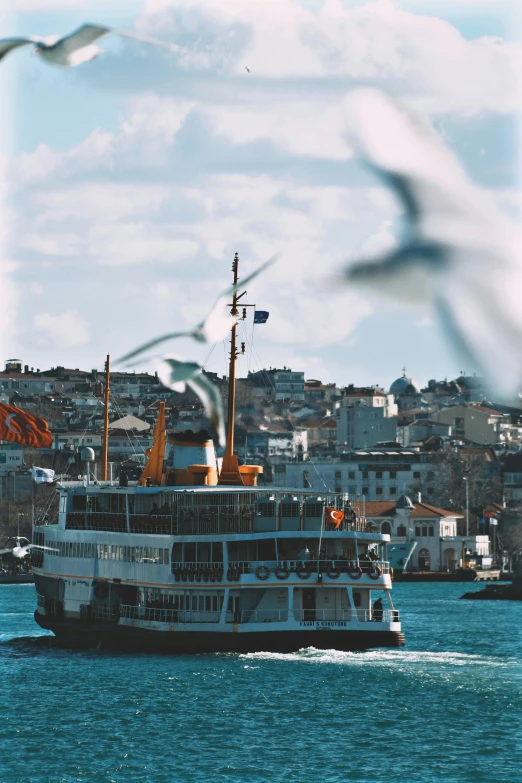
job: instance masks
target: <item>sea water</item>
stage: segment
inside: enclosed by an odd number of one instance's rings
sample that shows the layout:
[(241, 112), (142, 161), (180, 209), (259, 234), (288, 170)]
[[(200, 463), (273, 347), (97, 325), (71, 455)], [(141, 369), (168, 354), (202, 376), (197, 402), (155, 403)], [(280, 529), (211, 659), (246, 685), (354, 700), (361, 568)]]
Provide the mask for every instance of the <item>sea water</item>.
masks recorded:
[(351, 653), (310, 648), (289, 655), (271, 653), (179, 656), (120, 654), (97, 651), (73, 652), (61, 649), (34, 622), (35, 593), (33, 585), (0, 586), (0, 783), (135, 783), (208, 783), (214, 781), (265, 783), (339, 782), (404, 783), (414, 782), (519, 783), (522, 779), (522, 603), (461, 601), (458, 596), (481, 585), (433, 584), (395, 584), (393, 593), (406, 636), (406, 648)]

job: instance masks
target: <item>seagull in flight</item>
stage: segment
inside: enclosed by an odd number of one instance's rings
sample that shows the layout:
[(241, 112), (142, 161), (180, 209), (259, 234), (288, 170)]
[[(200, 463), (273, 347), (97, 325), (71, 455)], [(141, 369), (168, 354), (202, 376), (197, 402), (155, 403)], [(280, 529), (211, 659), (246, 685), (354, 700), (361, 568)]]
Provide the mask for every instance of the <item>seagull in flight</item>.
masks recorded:
[(228, 287), (219, 295), (210, 311), (204, 320), (191, 330), (171, 333), (158, 337), (131, 351), (116, 361), (119, 363), (126, 362), (166, 341), (183, 337), (190, 337), (201, 343), (217, 343), (224, 339), (238, 320), (238, 316), (227, 313), (227, 309), (230, 305), (229, 299), (241, 288), (247, 284), (275, 262), (277, 256), (274, 256), (255, 270), (245, 278), (237, 283)]
[(15, 557), (19, 559), (22, 559), (29, 555), (32, 549), (41, 550), (46, 550), (56, 552), (59, 550), (48, 547), (36, 545), (31, 543), (23, 544), (21, 538), (17, 538), (15, 546), (0, 549), (0, 555), (10, 553)]
[(114, 34), (169, 49), (171, 51), (179, 51), (179, 47), (171, 43), (139, 34), (105, 26), (90, 24), (84, 24), (67, 36), (36, 37), (32, 36), (0, 39), (0, 62), (11, 52), (16, 49), (27, 46), (32, 46), (34, 53), (38, 54), (43, 60), (51, 64), (66, 67), (74, 67), (94, 59), (104, 51), (95, 42), (110, 34)]
[(375, 89), (360, 89), (352, 92), (346, 99), (345, 106), (350, 138), (359, 154), (395, 193), (405, 212), (404, 237), (398, 246), (380, 255), (351, 264), (343, 271), (346, 280), (381, 292), (398, 300), (434, 306), (443, 330), (458, 353), (483, 373), (500, 393), (510, 395), (519, 390), (522, 379), (522, 228), (500, 210), (493, 196), (469, 179), (456, 155), (445, 146), (436, 134), (385, 93)]
[(162, 384), (174, 391), (183, 393), (187, 386), (201, 399), (207, 416), (211, 422), (218, 436), (218, 441), (221, 446), (225, 446), (225, 431), (223, 407), (221, 398), (218, 388), (204, 375), (202, 366), (195, 362), (187, 362), (176, 356), (169, 355), (160, 357), (154, 367)]

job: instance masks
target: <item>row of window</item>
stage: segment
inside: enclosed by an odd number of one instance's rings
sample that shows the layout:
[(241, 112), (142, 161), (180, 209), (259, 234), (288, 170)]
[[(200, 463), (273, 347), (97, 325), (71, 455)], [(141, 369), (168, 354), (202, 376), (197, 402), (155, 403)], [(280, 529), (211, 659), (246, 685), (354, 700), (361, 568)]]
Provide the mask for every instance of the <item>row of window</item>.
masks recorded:
[[(372, 476), (377, 479), (383, 479), (387, 477), (390, 479), (397, 479), (397, 471), (373, 471), (363, 470), (359, 472), (363, 479), (367, 479)], [(428, 480), (432, 480), (436, 477), (434, 471), (427, 471), (424, 477)], [(347, 478), (352, 480), (357, 478), (357, 471), (347, 471)], [(421, 471), (413, 471), (413, 479), (421, 479)], [(335, 479), (342, 479), (342, 471), (335, 471)], [(409, 472), (408, 470), (403, 472)]]
[(106, 560), (137, 563), (169, 564), (169, 549), (150, 547), (137, 547), (79, 542), (64, 542), (47, 540), (47, 546), (58, 551), (53, 553), (61, 557), (66, 557), (92, 559), (96, 557), (101, 560)]

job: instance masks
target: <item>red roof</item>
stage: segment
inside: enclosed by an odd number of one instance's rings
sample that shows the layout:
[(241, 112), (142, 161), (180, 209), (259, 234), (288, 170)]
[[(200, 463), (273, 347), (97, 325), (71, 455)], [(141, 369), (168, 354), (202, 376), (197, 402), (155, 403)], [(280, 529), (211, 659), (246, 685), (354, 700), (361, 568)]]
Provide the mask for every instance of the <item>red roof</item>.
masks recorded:
[[(432, 518), (439, 517), (460, 517), (461, 515), (453, 511), (444, 510), (434, 506), (424, 503), (413, 503), (414, 508), (411, 513), (412, 518), (421, 518), (428, 517)], [(396, 501), (370, 501), (365, 503), (365, 516), (368, 518), (383, 516), (389, 517), (394, 515), (396, 505)]]

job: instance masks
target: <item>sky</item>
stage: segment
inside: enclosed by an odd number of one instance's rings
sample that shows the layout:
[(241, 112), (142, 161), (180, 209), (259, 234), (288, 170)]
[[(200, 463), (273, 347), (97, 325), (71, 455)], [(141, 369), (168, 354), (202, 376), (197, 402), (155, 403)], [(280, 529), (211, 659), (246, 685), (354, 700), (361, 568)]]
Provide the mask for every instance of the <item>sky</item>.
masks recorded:
[[(25, 49), (9, 55), (0, 65), (0, 99), (4, 107), (0, 144), (0, 278), (4, 304), (0, 310), (0, 359), (17, 358), (34, 369), (54, 366), (102, 368), (107, 352), (114, 358), (156, 335), (192, 326), (202, 319), (220, 290), (230, 282), (232, 257), (238, 251), (243, 275), (276, 253), (278, 262), (248, 287), (247, 301), (271, 313), (267, 324), (253, 328), (251, 319), (239, 327), (248, 352), (239, 360), (239, 375), (266, 367), (289, 367), (326, 382), (389, 385), (403, 370), (420, 383), (473, 372), (452, 354), (430, 311), (398, 305), (342, 284), (338, 274), (348, 262), (393, 245), (402, 231), (400, 205), (382, 183), (357, 160), (346, 134), (345, 95), (360, 84), (382, 87), (408, 105), (458, 153), (472, 179), (494, 192), (508, 211), (522, 206), (518, 160), (518, 85), (514, 74), (522, 68), (517, 1), (445, 0), (325, 0), (102, 0), (4, 0), (0, 13), (1, 36), (65, 34), (86, 21), (138, 31), (177, 44), (177, 53), (113, 36), (103, 39), (104, 56), (74, 69), (52, 68)], [(170, 350), (224, 375), (226, 371), (227, 346), (206, 347), (179, 340)]]

